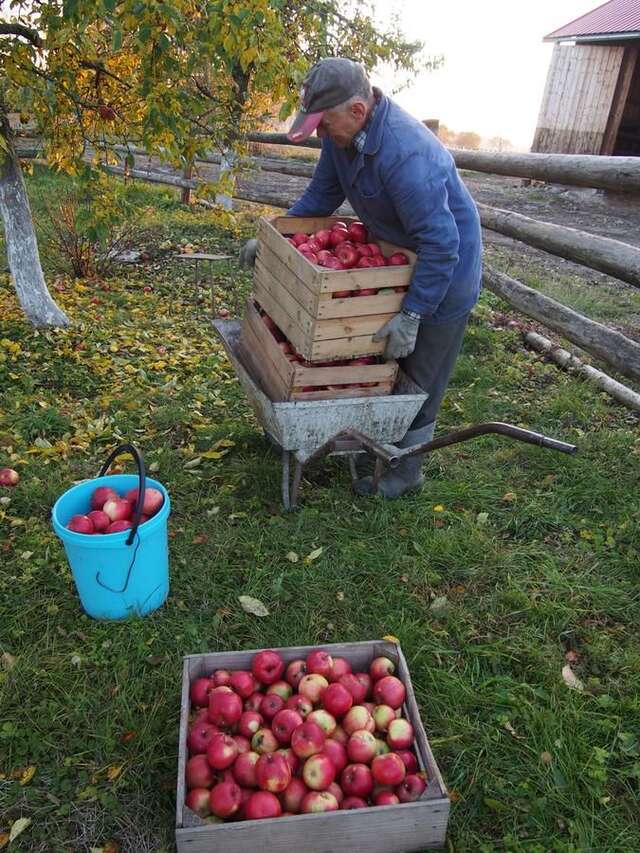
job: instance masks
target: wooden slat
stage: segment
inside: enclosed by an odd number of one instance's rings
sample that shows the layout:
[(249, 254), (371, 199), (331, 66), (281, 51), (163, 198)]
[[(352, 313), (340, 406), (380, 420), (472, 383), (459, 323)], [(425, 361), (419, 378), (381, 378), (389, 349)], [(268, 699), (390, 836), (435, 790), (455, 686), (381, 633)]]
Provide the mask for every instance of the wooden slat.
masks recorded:
[(318, 268), (313, 265), (294, 247), (283, 238), (269, 220), (263, 217), (259, 220), (257, 256), (260, 257), (261, 243), (267, 246), (278, 255), (282, 261), (297, 277), (303, 281), (310, 290), (317, 292), (319, 288), (318, 273)]
[(176, 807), (176, 826), (180, 828), (183, 824), (183, 814), (185, 795), (185, 776), (187, 757), (187, 737), (190, 706), (190, 668), (186, 658), (183, 662), (182, 673), (181, 707), (178, 740), (178, 761)]
[(356, 217), (344, 217), (335, 215), (327, 217), (277, 217), (270, 220), (271, 224), (280, 234), (284, 235), (291, 236), (295, 233), (301, 233), (310, 234), (316, 231), (327, 228), (331, 228), (334, 223), (342, 220), (348, 224), (352, 222), (358, 221)]
[(386, 341), (373, 342), (371, 334), (346, 338), (314, 341), (311, 346), (311, 355), (307, 359), (313, 361), (322, 361), (331, 359), (352, 358), (357, 356), (378, 355), (384, 352)]
[(410, 285), (413, 269), (411, 265), (331, 271), (321, 268), (319, 289), (321, 293), (329, 293), (344, 290), (378, 289), (392, 287), (404, 287)]
[(296, 401), (300, 401), (359, 398), (365, 397), (386, 396), (392, 392), (393, 385), (390, 381), (385, 383), (381, 383), (373, 387), (323, 390), (303, 392), (294, 389), (291, 393), (290, 399)]
[(306, 360), (314, 360), (312, 354), (311, 335), (300, 327), (294, 319), (288, 315), (284, 308), (280, 305), (265, 288), (260, 287), (256, 292), (256, 298), (262, 307), (276, 323), (286, 337)]
[(613, 154), (618, 133), (627, 102), (636, 64), (640, 53), (639, 47), (627, 46), (624, 53), (622, 64), (618, 78), (601, 150), (602, 155), (609, 155)]
[(257, 301), (263, 305), (260, 294), (266, 293), (275, 301), (291, 320), (307, 335), (312, 335), (315, 323), (314, 319), (306, 310), (289, 292), (270, 276), (261, 277), (254, 280), (254, 293)]
[(320, 367), (308, 368), (301, 365), (294, 365), (294, 374), (292, 382), (293, 386), (297, 387), (313, 385), (329, 385), (364, 382), (393, 382), (397, 373), (398, 366), (396, 361), (389, 361), (382, 364), (330, 367)]
[(281, 260), (278, 255), (265, 245), (263, 245), (260, 252), (260, 256), (256, 259), (254, 281), (265, 279), (286, 289), (311, 316), (316, 316), (319, 296), (318, 291), (310, 290), (302, 279), (298, 278)]
[[(380, 329), (396, 312), (386, 314), (379, 314), (337, 319), (318, 320), (314, 326), (314, 341), (330, 340), (370, 334), (372, 335)], [(358, 297), (363, 299), (366, 297)]]
[(247, 326), (243, 326), (238, 346), (243, 363), (270, 399), (274, 401), (286, 401), (290, 392), (289, 386), (283, 380), (268, 357), (260, 354), (260, 345), (252, 328)]
[(340, 298), (321, 298), (318, 304), (317, 313), (317, 319), (342, 318), (372, 314), (397, 314), (401, 309), (404, 293), (394, 293), (386, 295), (363, 296)]
[(275, 370), (280, 377), (285, 388), (289, 388), (293, 385), (294, 373), (294, 365), (286, 356), (269, 330), (264, 323), (258, 311), (250, 299), (246, 306), (244, 322), (248, 324), (259, 344), (259, 348), (256, 353), (259, 358), (265, 357), (269, 359)]

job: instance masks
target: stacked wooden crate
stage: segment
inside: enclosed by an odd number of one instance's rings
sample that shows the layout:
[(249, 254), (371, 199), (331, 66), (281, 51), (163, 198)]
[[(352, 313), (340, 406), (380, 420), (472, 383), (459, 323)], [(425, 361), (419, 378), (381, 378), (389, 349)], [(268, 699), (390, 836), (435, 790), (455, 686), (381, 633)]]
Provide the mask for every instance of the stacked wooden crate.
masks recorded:
[[(295, 233), (311, 234), (345, 220), (334, 217), (312, 218), (277, 217), (260, 219), (253, 296), (248, 305), (241, 336), (242, 353), (273, 400), (295, 400), (386, 395), (390, 393), (397, 373), (397, 362), (383, 360), (384, 341), (374, 342), (371, 336), (399, 311), (411, 277), (415, 255), (403, 249), (410, 261), (407, 265), (360, 269), (334, 270), (310, 263), (287, 238)], [(387, 257), (398, 251), (397, 247), (379, 240), (382, 253)], [(385, 291), (361, 297), (360, 291)]]

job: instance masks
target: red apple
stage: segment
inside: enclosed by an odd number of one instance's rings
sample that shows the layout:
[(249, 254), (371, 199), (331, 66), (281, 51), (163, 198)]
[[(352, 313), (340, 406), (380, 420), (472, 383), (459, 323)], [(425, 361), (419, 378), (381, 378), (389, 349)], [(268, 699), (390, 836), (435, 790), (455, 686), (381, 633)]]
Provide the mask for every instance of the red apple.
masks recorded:
[(192, 788), (187, 794), (185, 801), (185, 805), (197, 814), (202, 818), (206, 818), (211, 813), (209, 801), (209, 796), (210, 792), (208, 788)]
[(286, 708), (277, 712), (273, 719), (271, 727), (274, 734), (280, 743), (285, 744), (289, 744), (294, 730), (303, 724), (303, 718), (297, 711)]
[(219, 770), (223, 770), (231, 766), (238, 756), (238, 746), (232, 737), (222, 732), (215, 732), (211, 737), (206, 751), (207, 759), (212, 768)]
[(238, 732), (245, 737), (250, 738), (254, 735), (263, 724), (264, 720), (260, 713), (253, 711), (244, 711), (241, 715), (238, 722)]
[(401, 803), (412, 802), (418, 799), (422, 794), (426, 788), (425, 782), (419, 774), (408, 774), (401, 784), (396, 789), (396, 793)]
[[(155, 488), (149, 487), (145, 489), (144, 501), (142, 509), (143, 513), (150, 517), (156, 514), (163, 504), (164, 497), (161, 491)], [(132, 504), (132, 511), (138, 499), (138, 488), (128, 491), (125, 499)]]
[(398, 265), (405, 265), (409, 264), (409, 258), (402, 252), (397, 252), (389, 256), (389, 266)]
[(323, 731), (326, 737), (330, 737), (335, 730), (337, 725), (336, 719), (326, 710), (321, 708), (313, 711), (307, 718), (308, 721), (316, 723)]
[(258, 712), (263, 698), (264, 698), (264, 694), (259, 691), (255, 691), (244, 703), (244, 710), (249, 711), (253, 711)]
[(381, 791), (373, 798), (375, 806), (395, 805), (399, 804), (400, 801), (397, 795), (391, 791)]
[(392, 720), (389, 725), (387, 731), (387, 743), (393, 749), (407, 749), (413, 744), (414, 736), (414, 731), (412, 725), (408, 720), (400, 718)]
[(284, 708), (285, 703), (282, 697), (276, 694), (269, 694), (264, 696), (260, 706), (260, 712), (266, 721), (271, 721), (278, 712)]
[(217, 727), (209, 723), (203, 722), (192, 725), (188, 733), (187, 744), (191, 755), (201, 754), (205, 753), (213, 735), (218, 731)]
[(395, 753), (391, 752), (386, 754), (374, 757), (371, 766), (371, 770), (373, 778), (376, 784), (393, 786), (394, 787), (400, 784), (404, 779), (406, 775), (406, 768), (404, 763), (400, 757)]
[(326, 249), (330, 244), (330, 240), (331, 230), (327, 229), (320, 229), (315, 233), (314, 238), (320, 245), (322, 249)]
[(331, 811), (335, 811), (339, 809), (339, 805), (335, 797), (327, 791), (311, 791), (303, 798), (300, 809), (302, 814), (321, 813)]
[(336, 741), (344, 746), (346, 746), (349, 737), (342, 726), (339, 723), (331, 736), (331, 739)]
[(367, 693), (367, 689), (356, 676), (356, 674), (348, 673), (339, 678), (339, 683), (345, 687), (349, 691), (353, 698), (354, 703), (358, 704), (365, 700)]
[(373, 760), (376, 754), (376, 740), (373, 734), (365, 730), (358, 730), (351, 735), (347, 744), (347, 754), (350, 761), (354, 763), (363, 763), (368, 764)]
[(368, 804), (364, 798), (357, 796), (348, 796), (342, 801), (341, 806), (341, 810), (351, 810), (363, 808), (367, 808)]
[[(327, 677), (330, 683), (334, 682), (338, 682), (341, 677), (346, 674), (351, 673), (352, 669), (350, 662), (342, 657), (333, 657), (333, 663), (330, 674)], [(345, 362), (334, 362), (334, 366), (342, 366)]]
[(118, 498), (114, 498), (107, 501), (103, 506), (103, 510), (112, 521), (126, 520), (130, 519), (132, 508), (130, 502), (124, 499)]
[(290, 684), (283, 680), (280, 680), (268, 686), (266, 693), (279, 695), (285, 702), (293, 693), (293, 689)]
[(282, 810), (280, 802), (274, 794), (264, 791), (258, 791), (249, 798), (245, 805), (245, 815), (248, 820), (260, 819), (278, 817), (282, 814)]
[(336, 247), (335, 251), (335, 255), (345, 269), (349, 269), (355, 267), (359, 264), (359, 255), (357, 250), (355, 247), (343, 242)]
[(287, 666), (285, 676), (286, 681), (292, 686), (294, 690), (297, 690), (300, 681), (307, 672), (306, 667), (306, 661), (299, 659), (290, 662)]
[(304, 781), (308, 788), (315, 791), (325, 790), (334, 781), (336, 774), (336, 768), (328, 755), (324, 753), (319, 753), (308, 758), (305, 763), (303, 768), (302, 775)]
[(253, 751), (249, 751), (244, 753), (239, 754), (232, 768), (233, 775), (238, 784), (247, 788), (257, 788), (258, 784), (256, 776), (256, 764), (260, 757), (258, 753)]
[(315, 723), (306, 721), (293, 731), (291, 739), (291, 746), (296, 755), (301, 758), (308, 758), (317, 753), (322, 752), (325, 741), (325, 736), (323, 730)]
[(389, 264), (386, 258), (380, 254), (375, 254), (377, 255), (372, 255), (370, 259), (372, 267), (381, 267), (388, 266)]
[(347, 755), (345, 747), (340, 743), (330, 738), (325, 741), (323, 748), (323, 753), (329, 756), (336, 769), (336, 773), (339, 774), (348, 763)]
[[(365, 700), (369, 698), (371, 692), (372, 680), (368, 673), (364, 672), (358, 672), (354, 674), (358, 680), (365, 688)], [(362, 364), (372, 364), (376, 362), (376, 358), (372, 356), (362, 358)]]
[(374, 682), (386, 676), (393, 675), (396, 668), (395, 663), (387, 657), (381, 656), (373, 660), (369, 668), (369, 674)]
[(336, 291), (332, 293), (332, 298), (334, 299), (349, 298), (357, 295), (357, 291), (345, 290), (347, 291)]
[(323, 692), (328, 686), (328, 681), (323, 675), (316, 673), (311, 673), (304, 676), (301, 680), (298, 687), (299, 693), (305, 697), (314, 704), (318, 702)]
[(373, 266), (371, 257), (364, 256), (360, 256), (356, 264), (356, 268), (361, 269), (370, 268)]
[(245, 736), (238, 734), (231, 735), (238, 746), (238, 755), (251, 751), (250, 739)]
[(318, 262), (316, 254), (310, 251), (302, 251), (301, 253), (305, 259), (309, 261), (312, 264), (317, 265)]
[(242, 799), (241, 788), (234, 782), (222, 782), (213, 787), (210, 793), (209, 801), (211, 810), (214, 815), (223, 819), (229, 817), (234, 814), (239, 810)]
[(243, 711), (242, 701), (239, 696), (226, 686), (213, 688), (209, 696), (209, 719), (213, 724), (221, 727), (230, 728), (236, 724), (239, 720)]
[(313, 704), (308, 698), (299, 694), (294, 694), (286, 701), (286, 708), (297, 711), (304, 720), (313, 710)]
[(346, 268), (343, 264), (334, 254), (329, 257), (325, 257), (323, 265), (325, 268), (335, 270), (343, 270)]
[(132, 522), (129, 520), (123, 520), (125, 519), (112, 522), (105, 532), (106, 534), (110, 534), (124, 531), (132, 528)]
[(294, 234), (291, 238), (294, 243), (298, 246), (308, 241), (308, 235), (299, 232)]
[(185, 775), (187, 788), (209, 788), (213, 783), (213, 772), (211, 767), (208, 762), (206, 755), (199, 754), (192, 757), (187, 761)]
[(298, 770), (300, 766), (300, 760), (298, 757), (290, 747), (286, 748), (281, 748), (276, 751), (285, 756), (290, 766), (292, 775), (297, 775)]
[(90, 535), (94, 533), (94, 526), (92, 520), (86, 515), (77, 514), (77, 515), (72, 516), (66, 528), (78, 533)]
[(347, 231), (350, 239), (357, 243), (366, 244), (368, 239), (367, 229), (362, 222), (353, 222), (349, 224)]
[(377, 289), (368, 288), (364, 288), (359, 291), (359, 296), (363, 297), (366, 296), (370, 296), (377, 295), (378, 292)]
[(285, 239), (293, 246), (297, 248), (297, 245), (295, 241), (290, 237), (286, 237)]
[(366, 244), (366, 245), (370, 250), (372, 256), (375, 255), (382, 255), (381, 250), (378, 244), (373, 242), (371, 242)]
[(309, 791), (307, 787), (301, 779), (296, 778), (292, 778), (282, 797), (283, 804), (286, 810), (294, 814), (299, 813), (302, 801)]
[(360, 258), (367, 257), (372, 257), (372, 251), (369, 244), (357, 243), (356, 246)]
[(330, 246), (334, 248), (345, 241), (349, 239), (349, 235), (346, 228), (335, 228), (335, 227), (331, 230), (330, 239)]
[(87, 517), (92, 521), (95, 534), (96, 533), (103, 533), (107, 530), (111, 523), (109, 516), (101, 510), (92, 510)]
[(307, 673), (316, 673), (327, 678), (331, 672), (333, 665), (333, 658), (329, 653), (323, 650), (314, 650), (308, 654), (306, 659)]
[(404, 763), (408, 774), (416, 773), (418, 768), (417, 761), (415, 754), (411, 750), (403, 749), (401, 750), (397, 750), (396, 753), (400, 756)]
[(376, 738), (376, 756), (385, 754), (390, 752), (391, 750), (387, 743), (383, 740)]
[(396, 719), (395, 710), (387, 705), (377, 705), (374, 710), (373, 715), (376, 731), (382, 732), (386, 732), (390, 723)]
[(374, 699), (377, 705), (385, 704), (390, 706), (395, 709), (401, 707), (405, 699), (406, 691), (402, 682), (394, 676), (385, 676), (376, 682), (373, 689)]
[(285, 668), (285, 664), (280, 655), (276, 652), (272, 650), (265, 650), (256, 654), (253, 659), (251, 668), (253, 674), (257, 680), (263, 684), (268, 685), (272, 684), (281, 678)]
[(345, 797), (344, 793), (338, 783), (334, 781), (330, 784), (326, 790), (336, 798), (338, 804), (341, 804)]
[(203, 677), (194, 680), (190, 688), (190, 699), (193, 706), (200, 707), (208, 707), (209, 701), (209, 695), (215, 686), (210, 678)]
[(200, 708), (192, 713), (190, 720), (192, 725), (203, 723), (209, 724), (208, 713), (208, 706), (205, 708)]
[(256, 779), (260, 788), (273, 793), (281, 793), (285, 791), (289, 784), (292, 776), (290, 767), (286, 757), (278, 752), (262, 754), (256, 764)]
[(335, 258), (331, 251), (325, 249), (321, 249), (317, 254), (318, 264), (321, 266), (327, 266), (331, 267), (331, 263)]
[(245, 670), (237, 670), (231, 673), (229, 685), (242, 699), (247, 699), (259, 688), (252, 673)]
[(365, 730), (371, 733), (375, 732), (375, 724), (373, 718), (367, 709), (361, 705), (354, 705), (347, 713), (342, 721), (342, 726), (345, 732), (350, 736), (355, 732), (361, 730)]
[(358, 763), (347, 765), (340, 776), (340, 784), (346, 796), (367, 797), (373, 789), (373, 778), (369, 767), (364, 764)]
[(279, 744), (273, 732), (268, 727), (261, 727), (254, 735), (251, 741), (252, 749), (260, 754), (275, 752), (278, 748)]
[(362, 706), (366, 708), (371, 715), (372, 717), (376, 707), (375, 703), (371, 702), (364, 702), (363, 701)]
[(216, 687), (221, 686), (229, 686), (231, 678), (231, 671), (224, 669), (219, 669), (214, 671), (211, 677), (212, 681)]
[(95, 489), (91, 498), (91, 509), (96, 510), (102, 510), (105, 503), (109, 500), (116, 500), (120, 497), (116, 491), (110, 487), (106, 486), (102, 486)]
[(336, 718), (340, 718), (349, 711), (353, 704), (353, 698), (350, 692), (341, 683), (330, 683), (323, 693), (321, 699), (323, 707)]

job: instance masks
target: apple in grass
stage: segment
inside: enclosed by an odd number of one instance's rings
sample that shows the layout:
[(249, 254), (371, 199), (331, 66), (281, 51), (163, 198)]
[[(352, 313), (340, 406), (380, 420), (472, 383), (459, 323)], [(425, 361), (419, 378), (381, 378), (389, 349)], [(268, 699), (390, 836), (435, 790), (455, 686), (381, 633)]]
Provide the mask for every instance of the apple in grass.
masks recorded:
[(215, 725), (226, 728), (232, 728), (239, 720), (243, 711), (242, 701), (240, 697), (229, 688), (225, 686), (221, 686), (213, 689), (209, 695), (209, 721)]
[(332, 761), (336, 769), (336, 773), (339, 774), (344, 768), (349, 763), (345, 746), (337, 741), (331, 739), (327, 739), (324, 744), (323, 749), (323, 754), (326, 754)]
[(336, 777), (336, 768), (331, 759), (326, 753), (319, 753), (307, 759), (304, 765), (302, 773), (302, 778), (309, 789), (319, 791), (326, 790)]
[(296, 755), (300, 758), (308, 758), (317, 753), (320, 753), (323, 749), (326, 738), (322, 729), (314, 722), (306, 721), (293, 731), (291, 739), (291, 747)]
[(282, 801), (286, 810), (294, 814), (299, 813), (303, 799), (309, 792), (309, 790), (302, 780), (298, 778), (292, 778), (282, 796)]
[(187, 794), (185, 801), (185, 805), (201, 817), (205, 818), (211, 814), (209, 799), (210, 791), (208, 788), (192, 788)]
[(296, 710), (285, 708), (276, 713), (272, 721), (271, 728), (279, 743), (288, 745), (290, 744), (292, 735), (295, 729), (302, 725), (304, 721), (302, 717)]
[(322, 708), (313, 711), (307, 718), (308, 721), (316, 723), (323, 731), (326, 737), (330, 737), (333, 732), (335, 731), (337, 724), (335, 717), (326, 710)]
[(406, 773), (406, 767), (400, 756), (392, 752), (374, 757), (371, 766), (372, 775), (375, 783), (381, 785), (385, 785), (394, 787), (398, 785), (405, 779)]
[(418, 774), (408, 774), (405, 778), (395, 790), (395, 791), (401, 803), (417, 801), (426, 788), (426, 784), (423, 778)]
[(271, 730), (266, 727), (262, 727), (256, 732), (251, 740), (251, 744), (252, 750), (262, 754), (274, 752), (279, 748), (279, 742)]
[(205, 754), (199, 754), (192, 757), (187, 761), (185, 772), (186, 785), (188, 789), (197, 788), (208, 788), (213, 784), (214, 778), (212, 769)]
[(285, 707), (285, 701), (280, 695), (274, 694), (269, 694), (264, 696), (260, 706), (260, 713), (267, 721), (271, 721), (279, 711)]
[(217, 732), (212, 735), (208, 744), (206, 753), (207, 759), (211, 767), (217, 770), (224, 770), (232, 765), (238, 756), (238, 746), (233, 737), (222, 732)]
[(372, 661), (369, 668), (369, 673), (373, 681), (375, 682), (384, 677), (394, 675), (396, 667), (393, 661), (384, 656), (379, 656)]
[(307, 673), (306, 665), (306, 661), (301, 659), (293, 660), (286, 666), (285, 679), (292, 687), (296, 692), (300, 681)]
[(364, 730), (358, 730), (351, 735), (347, 744), (346, 751), (350, 762), (367, 764), (371, 762), (376, 755), (376, 739), (371, 732)]
[(337, 682), (344, 675), (352, 672), (352, 667), (349, 661), (342, 657), (337, 657), (333, 656), (333, 664), (330, 672), (327, 678), (330, 683)]
[(78, 533), (90, 535), (94, 533), (94, 526), (92, 520), (87, 515), (77, 514), (72, 517), (67, 525), (67, 529)]
[(265, 685), (270, 685), (281, 679), (285, 668), (285, 664), (280, 655), (276, 652), (272, 650), (265, 650), (256, 654), (252, 661), (251, 670), (255, 678), (261, 683)]
[(286, 757), (278, 752), (262, 754), (255, 765), (256, 779), (260, 788), (273, 793), (281, 793), (285, 791), (289, 784), (292, 778), (291, 769)]
[(92, 521), (94, 532), (97, 533), (105, 533), (111, 523), (109, 516), (101, 510), (93, 510), (86, 515)]
[(304, 720), (313, 710), (313, 704), (307, 697), (300, 694), (294, 694), (286, 701), (286, 708), (297, 711)]
[(106, 486), (97, 487), (92, 494), (90, 504), (92, 510), (102, 510), (106, 502), (110, 500), (116, 500), (120, 498), (117, 492), (113, 488)]
[(313, 704), (319, 702), (322, 694), (329, 684), (327, 680), (323, 675), (316, 673), (311, 673), (304, 676), (301, 680), (298, 687), (299, 693), (309, 700)]
[(233, 776), (239, 785), (248, 788), (258, 788), (258, 783), (256, 773), (256, 766), (260, 756), (256, 751), (249, 751), (244, 753), (239, 754), (232, 767)]
[(301, 803), (300, 812), (304, 814), (320, 813), (339, 810), (339, 805), (335, 796), (327, 791), (310, 791), (304, 798)]
[(400, 708), (405, 700), (406, 692), (404, 685), (400, 680), (394, 676), (385, 676), (377, 681), (374, 685), (373, 690), (373, 696), (377, 705), (387, 704), (394, 709)]
[(375, 724), (373, 718), (367, 709), (361, 705), (354, 705), (347, 713), (342, 721), (342, 727), (348, 736), (350, 736), (357, 731), (361, 730), (365, 730), (371, 733), (375, 732)]
[(193, 724), (189, 730), (187, 741), (188, 748), (191, 755), (202, 754), (206, 753), (209, 744), (213, 735), (218, 732), (217, 727), (207, 722), (199, 722)]
[(361, 763), (348, 764), (342, 772), (340, 776), (340, 783), (343, 790), (347, 797), (353, 796), (366, 798), (371, 792), (373, 788), (373, 779), (370, 768), (366, 765)]
[(228, 687), (229, 685), (243, 700), (248, 698), (259, 688), (252, 673), (245, 670), (238, 670), (231, 673)]
[(413, 744), (414, 738), (414, 732), (412, 724), (407, 719), (399, 718), (390, 722), (387, 731), (387, 742), (391, 749), (407, 749)]
[(241, 790), (237, 783), (228, 781), (220, 783), (213, 787), (209, 796), (209, 803), (212, 813), (218, 817), (225, 819), (236, 813), (239, 809), (241, 804), (242, 798)]
[(285, 702), (293, 693), (293, 688), (289, 683), (283, 680), (279, 680), (268, 686), (267, 691), (266, 690), (267, 695), (272, 694), (279, 695)]

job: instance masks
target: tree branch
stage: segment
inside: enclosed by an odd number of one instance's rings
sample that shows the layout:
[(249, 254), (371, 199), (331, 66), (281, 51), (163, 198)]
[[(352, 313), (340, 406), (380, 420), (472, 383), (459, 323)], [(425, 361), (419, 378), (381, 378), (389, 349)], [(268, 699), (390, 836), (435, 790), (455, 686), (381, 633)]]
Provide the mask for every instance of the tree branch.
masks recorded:
[(31, 43), (35, 47), (39, 48), (43, 47), (43, 42), (38, 33), (34, 30), (20, 24), (12, 24), (0, 23), (0, 36), (7, 35), (21, 36)]

